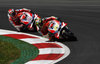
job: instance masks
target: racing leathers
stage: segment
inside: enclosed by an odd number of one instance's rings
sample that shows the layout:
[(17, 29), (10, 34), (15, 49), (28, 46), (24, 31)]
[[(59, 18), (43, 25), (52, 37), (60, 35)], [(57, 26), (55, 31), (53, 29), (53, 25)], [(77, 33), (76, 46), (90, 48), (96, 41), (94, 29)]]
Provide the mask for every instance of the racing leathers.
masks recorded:
[(40, 29), (40, 31), (44, 37), (49, 38), (49, 40), (52, 40), (54, 37), (52, 35), (48, 30), (50, 26), (50, 24), (53, 22), (50, 20), (57, 20), (58, 18), (54, 16), (49, 17), (43, 18), (41, 24), (42, 22)]
[(40, 18), (37, 14), (33, 14), (31, 10), (29, 9), (24, 8), (22, 9), (16, 9), (15, 12), (15, 16), (12, 17), (12, 16), (8, 14), (9, 21), (18, 31), (22, 31), (26, 30), (26, 28), (29, 30), (33, 31), (37, 31), (38, 30), (36, 26), (33, 25), (35, 25), (34, 22), (35, 20)]

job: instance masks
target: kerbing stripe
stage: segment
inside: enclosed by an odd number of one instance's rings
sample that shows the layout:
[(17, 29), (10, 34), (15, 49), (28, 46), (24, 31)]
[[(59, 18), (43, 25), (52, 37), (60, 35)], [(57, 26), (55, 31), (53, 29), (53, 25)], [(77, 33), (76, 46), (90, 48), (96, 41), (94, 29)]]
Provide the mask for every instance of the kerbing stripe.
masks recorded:
[(30, 61), (24, 64), (55, 64), (51, 62), (54, 62), (54, 60), (36, 60), (34, 61)]
[(63, 56), (65, 54), (40, 54), (42, 55), (38, 55), (35, 59), (32, 59), (32, 61), (39, 60), (56, 60)]
[(61, 46), (55, 43), (39, 43), (35, 44), (31, 44), (37, 47), (38, 48), (63, 48)]
[(13, 38), (18, 39), (31, 38), (38, 38), (36, 37), (35, 37), (23, 34), (6, 34), (2, 36), (4, 36), (12, 37)]
[(64, 54), (65, 52), (66, 51), (62, 48), (41, 48), (43, 49), (39, 49), (39, 53), (40, 55), (43, 54)]
[(19, 39), (26, 42), (27, 42), (31, 44), (35, 44), (40, 43), (48, 41), (44, 39), (39, 38), (41, 39), (33, 38), (26, 38), (24, 39)]

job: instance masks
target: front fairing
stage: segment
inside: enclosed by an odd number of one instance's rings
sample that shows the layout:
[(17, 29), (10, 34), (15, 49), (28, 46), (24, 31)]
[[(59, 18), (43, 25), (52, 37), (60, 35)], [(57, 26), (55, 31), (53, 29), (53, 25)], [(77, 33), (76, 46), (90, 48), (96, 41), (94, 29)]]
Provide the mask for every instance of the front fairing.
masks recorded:
[(56, 30), (55, 36), (58, 40), (61, 36), (61, 32), (63, 28), (68, 24), (63, 22), (62, 22), (58, 30), (57, 32)]

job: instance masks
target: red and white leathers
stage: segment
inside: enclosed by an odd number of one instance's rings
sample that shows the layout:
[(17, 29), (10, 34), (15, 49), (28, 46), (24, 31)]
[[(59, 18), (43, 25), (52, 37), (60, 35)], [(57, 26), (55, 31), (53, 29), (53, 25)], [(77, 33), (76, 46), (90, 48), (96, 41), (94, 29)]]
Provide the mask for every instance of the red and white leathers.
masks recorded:
[(57, 27), (56, 26), (59, 25), (60, 22), (57, 20), (59, 18), (52, 16), (51, 17), (47, 17), (43, 19), (42, 20), (42, 24), (43, 22), (40, 32), (41, 30), (42, 35), (48, 37), (50, 41), (52, 37), (51, 38), (49, 34), (49, 30), (50, 30), (52, 26), (57, 25), (55, 26), (56, 28), (53, 28), (55, 29), (50, 32), (54, 33), (56, 30)]
[[(43, 23), (41, 28), (41, 32), (44, 36), (45, 35), (48, 33), (48, 28), (51, 23), (51, 20), (56, 20), (57, 18), (58, 17), (50, 16), (52, 17), (47, 17), (42, 19), (42, 23)], [(44, 29), (44, 30), (43, 31), (43, 29)]]
[[(13, 17), (8, 14), (9, 20), (12, 25), (18, 30), (20, 31), (20, 28), (26, 25), (28, 26), (26, 27), (30, 29), (29, 30), (33, 29), (32, 25), (33, 25), (33, 22), (31, 22), (37, 19), (37, 18), (41, 18), (36, 14), (32, 14), (30, 9), (22, 8), (24, 9), (16, 9), (15, 12), (16, 13), (14, 17), (13, 15)], [(33, 31), (34, 31), (35, 30), (33, 30)]]

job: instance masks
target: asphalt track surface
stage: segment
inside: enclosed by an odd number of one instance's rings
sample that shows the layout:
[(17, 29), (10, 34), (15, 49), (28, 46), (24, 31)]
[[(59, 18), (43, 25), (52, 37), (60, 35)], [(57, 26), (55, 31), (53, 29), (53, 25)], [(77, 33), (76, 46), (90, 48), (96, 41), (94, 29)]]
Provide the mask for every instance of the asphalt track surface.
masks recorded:
[(91, 1), (87, 0), (81, 1), (83, 0), (79, 1), (59, 0), (28, 0), (2, 0), (4, 1), (0, 1), (0, 29), (16, 30), (15, 29), (8, 21), (7, 12), (7, 10), (10, 8), (23, 8), (23, 7), (32, 9), (34, 12), (38, 14), (42, 17), (50, 16), (53, 15), (61, 18), (62, 21), (67, 22), (69, 27), (72, 31), (73, 32), (74, 32), (78, 39), (78, 41), (74, 42), (64, 42), (63, 44), (67, 45), (70, 49), (71, 50), (71, 54), (68, 57), (61, 61), (55, 64), (100, 64), (100, 2), (99, 0)]

